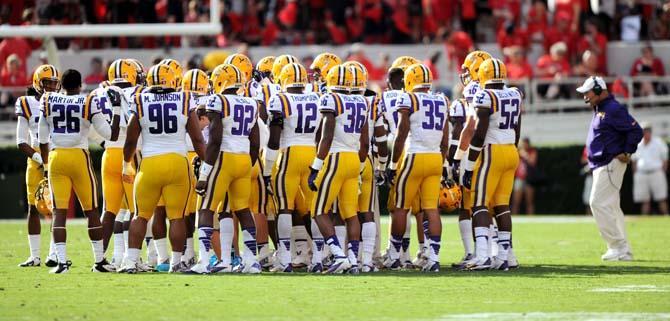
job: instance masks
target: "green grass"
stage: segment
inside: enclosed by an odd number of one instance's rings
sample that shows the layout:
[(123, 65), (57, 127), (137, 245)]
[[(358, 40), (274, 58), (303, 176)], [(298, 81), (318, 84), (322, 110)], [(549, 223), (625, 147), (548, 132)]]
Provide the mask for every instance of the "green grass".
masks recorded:
[[(670, 311), (670, 247), (668, 241), (670, 222), (669, 217), (643, 217), (629, 219), (627, 226), (636, 261), (625, 263), (605, 263), (598, 259), (605, 249), (594, 223), (588, 218), (580, 218), (577, 222), (543, 219), (517, 220), (514, 232), (515, 251), (522, 265), (520, 269), (508, 272), (456, 272), (444, 267), (442, 273), (429, 275), (413, 271), (356, 276), (317, 276), (300, 273), (287, 276), (267, 273), (262, 275), (194, 276), (159, 274), (121, 275), (94, 274), (89, 271), (92, 255), (85, 227), (81, 224), (70, 224), (68, 231), (68, 253), (75, 265), (68, 275), (49, 275), (46, 267), (22, 269), (16, 267), (28, 254), (24, 222), (0, 220), (0, 320), (185, 320), (208, 319), (245, 320), (436, 320), (472, 318), (461, 314), (543, 312), (526, 315), (524, 320), (535, 319), (545, 320), (586, 319), (585, 312), (601, 312), (590, 319), (624, 319), (634, 313), (635, 319), (670, 319), (670, 314), (656, 314)], [(446, 217), (441, 260), (444, 266), (458, 259), (462, 251), (454, 217)], [(482, 319), (520, 320), (522, 315), (510, 314), (477, 315)], [(47, 234), (43, 233), (43, 252), (48, 249)], [(629, 286), (654, 286), (644, 288)]]

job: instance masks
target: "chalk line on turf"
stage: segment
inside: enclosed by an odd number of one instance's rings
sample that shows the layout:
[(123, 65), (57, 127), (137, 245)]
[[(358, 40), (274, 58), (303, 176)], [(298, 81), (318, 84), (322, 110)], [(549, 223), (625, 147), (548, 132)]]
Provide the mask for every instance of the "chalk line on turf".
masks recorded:
[(606, 312), (602, 313), (590, 312), (530, 312), (526, 313), (485, 313), (461, 314), (445, 315), (435, 320), (461, 320), (514, 321), (518, 320), (531, 321), (537, 320), (540, 321), (561, 321), (565, 320), (582, 321), (635, 321), (650, 320), (654, 321), (659, 320), (670, 320), (670, 313), (630, 313)]

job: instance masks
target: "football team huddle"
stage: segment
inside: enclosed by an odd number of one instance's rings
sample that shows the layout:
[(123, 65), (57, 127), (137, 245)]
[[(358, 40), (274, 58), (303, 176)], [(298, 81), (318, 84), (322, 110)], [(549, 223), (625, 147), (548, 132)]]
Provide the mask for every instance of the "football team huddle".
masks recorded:
[[(397, 58), (387, 72), (387, 90), (378, 93), (368, 88), (366, 67), (357, 61), (344, 61), (330, 52), (316, 56), (308, 71), (293, 55), (265, 56), (254, 65), (244, 54), (232, 54), (209, 74), (197, 68), (184, 72), (178, 61), (167, 58), (147, 70), (136, 59), (118, 59), (109, 66), (108, 79), (90, 93), (82, 93), (81, 73), (71, 69), (61, 73), (52, 65), (41, 65), (34, 71), (32, 88), (16, 101), (18, 147), (28, 156), (26, 178), (29, 208), (28, 221), (30, 256), (20, 267), (40, 266), (40, 215), (51, 216), (51, 243), (45, 264), (54, 273), (67, 273), (72, 265), (66, 253), (66, 218), (73, 190), (86, 217), (94, 259), (93, 272), (133, 273), (155, 271), (190, 274), (289, 272), (304, 268), (308, 273), (369, 273), (381, 270), (419, 269), (425, 272), (439, 272), (442, 227), (440, 212), (457, 210), (465, 256), (451, 267), (463, 270), (506, 270), (519, 266), (512, 249), (510, 199), (518, 157), (517, 149), (523, 94), (516, 88), (506, 86), (506, 64), (483, 51), (472, 51), (462, 64), (463, 98), (450, 103), (444, 94), (433, 91), (431, 70), (409, 55)], [(98, 140), (105, 150), (102, 159), (102, 216), (98, 208), (97, 183), (89, 151), (89, 140)], [(379, 207), (388, 207), (391, 220), (389, 242), (382, 256)], [(413, 260), (409, 250), (412, 221), (416, 222), (419, 251)], [(388, 186), (388, 203), (380, 206), (378, 188)], [(104, 255), (110, 246), (113, 250), (111, 262)], [(146, 255), (140, 253), (145, 243)]]

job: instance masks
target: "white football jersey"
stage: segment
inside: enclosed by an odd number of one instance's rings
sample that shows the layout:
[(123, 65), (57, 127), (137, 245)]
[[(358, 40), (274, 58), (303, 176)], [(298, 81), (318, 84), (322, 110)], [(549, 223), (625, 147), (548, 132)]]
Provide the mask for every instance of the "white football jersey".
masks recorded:
[(382, 93), (381, 104), (384, 110), (384, 117), (388, 124), (389, 128), (389, 132), (392, 137), (395, 137), (397, 130), (398, 121), (397, 102), (400, 97), (405, 91), (399, 90), (388, 90)]
[(262, 102), (267, 106), (269, 105), (269, 101), (271, 97), (281, 92), (281, 88), (278, 84), (270, 83), (264, 83), (266, 84), (261, 84), (256, 92), (255, 99)]
[(51, 92), (45, 94), (41, 97), (40, 104), (41, 114), (44, 118), (48, 127), (49, 138), (42, 137), (39, 139), (41, 143), (49, 142), (51, 149), (58, 148), (73, 148), (88, 149), (88, 137), (89, 131), (93, 117), (101, 112), (98, 108), (99, 104), (95, 95), (86, 95), (82, 94), (74, 95), (70, 95)]
[[(192, 110), (198, 107), (196, 106), (202, 105), (206, 105), (207, 101), (209, 97), (208, 95), (204, 95), (198, 94), (194, 92), (191, 92), (193, 103), (191, 106), (191, 110)], [(189, 136), (188, 138), (187, 136), (186, 143), (187, 151), (191, 152), (195, 151), (193, 144)], [(204, 134), (204, 129), (203, 132)]]
[(397, 103), (397, 108), (409, 110), (410, 129), (408, 139), (407, 153), (439, 153), (443, 132), (443, 126), (447, 126), (446, 122), (448, 110), (447, 101), (444, 95), (428, 93), (417, 92), (415, 93), (404, 93)]
[[(93, 90), (90, 94), (95, 95), (98, 106), (97, 107), (110, 125), (111, 125), (113, 116), (112, 111), (112, 106), (107, 93), (110, 90), (118, 90), (122, 94), (121, 101), (121, 112), (119, 124), (119, 135), (117, 141), (105, 140), (105, 148), (123, 148), (125, 143), (127, 126), (130, 115), (130, 101), (127, 97), (132, 97), (136, 90), (139, 91), (138, 87), (131, 87), (122, 89), (117, 87), (111, 89), (109, 85), (108, 87), (102, 88), (100, 87)], [(126, 92), (130, 92), (129, 96)]]
[(332, 143), (330, 149), (329, 153), (346, 152), (358, 152), (360, 148), (360, 135), (366, 119), (368, 111), (368, 103), (362, 95), (351, 95), (335, 93), (328, 93), (321, 96), (319, 107), (319, 112), (330, 112), (334, 113), (335, 119), (335, 129)]
[(188, 113), (192, 106), (194, 101), (190, 93), (180, 92), (158, 93), (154, 93), (147, 89), (136, 95), (131, 103), (131, 110), (137, 115), (141, 129), (142, 146), (141, 151), (143, 157), (147, 157), (171, 153), (175, 153), (186, 156), (186, 146), (187, 134), (186, 127), (188, 120)]
[(33, 147), (39, 147), (38, 134), (38, 127), (40, 112), (40, 106), (39, 102), (36, 97), (32, 96), (22, 96), (17, 99), (15, 106), (15, 114), (19, 117), (23, 117), (27, 120), (29, 125), (28, 129), (30, 138), (30, 145)]
[(466, 117), (476, 117), (476, 112), (472, 103), (475, 95), (480, 89), (479, 81), (471, 81), (463, 88), (463, 96), (467, 102), (466, 107)]
[[(370, 141), (371, 141), (374, 135), (374, 128), (378, 126), (384, 126), (384, 112), (385, 110), (383, 104), (380, 103), (381, 99), (377, 96), (365, 96), (365, 98), (368, 103), (368, 133)], [(369, 150), (372, 151), (372, 149)]]
[(228, 95), (216, 94), (210, 96), (206, 107), (208, 111), (212, 111), (220, 113), (222, 118), (223, 128), (221, 151), (225, 152), (241, 154), (248, 154), (250, 150), (250, 142), (249, 138), (252, 129), (256, 124), (258, 116), (258, 105), (257, 101), (251, 98), (234, 95)]
[(473, 102), (474, 108), (481, 108), (490, 109), (490, 113), (489, 124), (484, 144), (516, 144), (516, 133), (515, 131), (522, 108), (523, 96), (521, 92), (515, 87), (507, 87), (502, 89), (490, 89), (480, 90), (476, 95)]
[(321, 115), (318, 110), (319, 100), (319, 96), (314, 93), (295, 94), (289, 93), (281, 93), (273, 95), (268, 106), (268, 111), (274, 115), (280, 114), (285, 119), (281, 136), (280, 148), (286, 148), (292, 146), (314, 146), (316, 131), (321, 120)]
[(450, 106), (449, 107), (449, 117), (459, 122), (464, 122), (467, 114), (466, 110), (467, 108), (467, 102), (466, 100), (462, 98), (463, 99), (457, 99), (451, 102)]

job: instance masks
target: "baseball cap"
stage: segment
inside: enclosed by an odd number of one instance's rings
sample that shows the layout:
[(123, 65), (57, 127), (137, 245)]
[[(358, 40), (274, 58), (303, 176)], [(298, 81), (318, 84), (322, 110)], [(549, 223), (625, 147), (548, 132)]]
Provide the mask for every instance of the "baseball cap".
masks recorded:
[(590, 77), (586, 79), (582, 85), (576, 89), (577, 91), (578, 92), (583, 94), (588, 92), (592, 90), (596, 85), (596, 84), (600, 86), (601, 89), (606, 90), (607, 88), (605, 81), (600, 77), (594, 76), (596, 77)]

